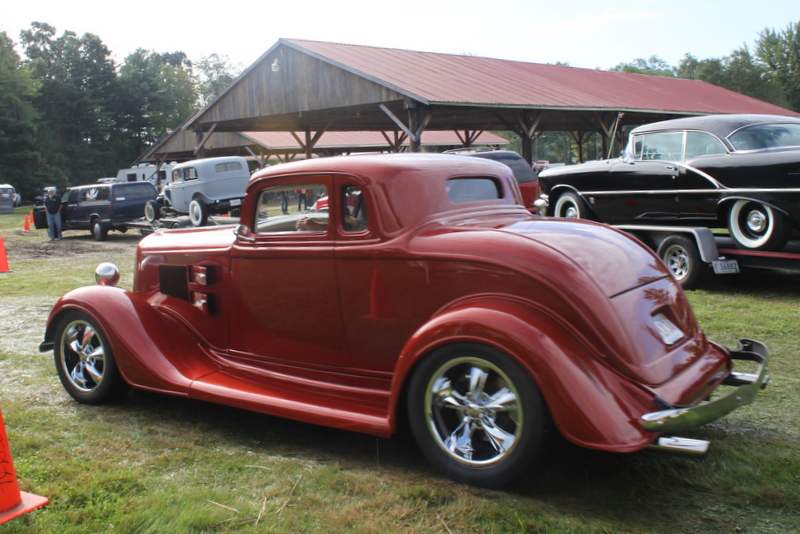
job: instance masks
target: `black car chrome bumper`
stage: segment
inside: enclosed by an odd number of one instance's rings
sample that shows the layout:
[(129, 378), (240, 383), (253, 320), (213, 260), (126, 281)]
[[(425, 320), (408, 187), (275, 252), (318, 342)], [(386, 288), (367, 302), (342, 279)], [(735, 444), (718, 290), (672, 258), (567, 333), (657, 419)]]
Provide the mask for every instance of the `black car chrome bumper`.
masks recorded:
[(731, 360), (750, 361), (760, 364), (756, 373), (749, 374), (732, 372), (722, 384), (737, 387), (719, 398), (690, 407), (675, 407), (643, 415), (640, 420), (645, 430), (660, 433), (673, 433), (701, 426), (724, 416), (741, 406), (752, 403), (760, 390), (765, 388), (769, 380), (768, 365), (768, 349), (764, 344), (753, 340), (741, 339), (737, 351), (731, 351)]

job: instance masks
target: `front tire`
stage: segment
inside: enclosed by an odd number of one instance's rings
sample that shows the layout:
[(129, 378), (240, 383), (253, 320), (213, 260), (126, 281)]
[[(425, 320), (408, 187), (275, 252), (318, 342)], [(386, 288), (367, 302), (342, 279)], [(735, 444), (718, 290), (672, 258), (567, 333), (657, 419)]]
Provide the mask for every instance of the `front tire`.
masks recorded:
[(673, 235), (666, 238), (658, 247), (657, 254), (666, 265), (672, 275), (685, 290), (695, 287), (701, 280), (707, 269), (694, 242), (686, 236), (678, 235)]
[(189, 205), (189, 216), (191, 224), (195, 227), (204, 226), (208, 222), (209, 212), (208, 207), (204, 201), (200, 199), (193, 199)]
[(508, 484), (524, 473), (533, 461), (543, 442), (548, 416), (544, 401), (534, 381), (522, 367), (508, 356), (492, 348), (477, 344), (459, 343), (439, 349), (423, 360), (413, 374), (408, 391), (408, 412), (411, 429), (421, 450), (432, 464), (455, 481), (485, 487), (498, 487)]
[(738, 200), (733, 205), (730, 211), (728, 224), (730, 235), (737, 247), (741, 249), (771, 251), (782, 249), (788, 240), (790, 230), (782, 214), (776, 212), (769, 206), (756, 202), (745, 200)]
[(66, 390), (76, 401), (86, 404), (102, 404), (120, 399), (129, 389), (118, 369), (106, 337), (93, 319), (83, 312), (70, 310), (60, 321), (55, 332), (54, 358), (57, 371), (62, 384)]
[(555, 217), (583, 219), (587, 217), (587, 210), (583, 201), (576, 193), (568, 192), (561, 195), (557, 200), (554, 209), (553, 216)]

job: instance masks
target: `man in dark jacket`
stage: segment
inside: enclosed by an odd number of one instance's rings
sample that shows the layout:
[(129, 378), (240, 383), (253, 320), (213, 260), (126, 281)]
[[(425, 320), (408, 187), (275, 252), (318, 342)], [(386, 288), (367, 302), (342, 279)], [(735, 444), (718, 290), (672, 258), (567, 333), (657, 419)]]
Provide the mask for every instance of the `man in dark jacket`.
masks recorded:
[(61, 206), (62, 208), (61, 198), (55, 194), (55, 189), (50, 188), (48, 192), (47, 196), (44, 200), (47, 216), (48, 230), (51, 241), (62, 238)]

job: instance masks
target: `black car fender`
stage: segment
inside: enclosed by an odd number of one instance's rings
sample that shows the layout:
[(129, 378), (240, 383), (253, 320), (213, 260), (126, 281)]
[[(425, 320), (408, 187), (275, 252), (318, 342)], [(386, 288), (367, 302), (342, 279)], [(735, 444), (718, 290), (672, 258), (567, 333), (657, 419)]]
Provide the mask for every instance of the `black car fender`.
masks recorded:
[(790, 217), (786, 210), (777, 206), (773, 203), (758, 198), (741, 195), (732, 195), (720, 199), (717, 210), (720, 220), (724, 220), (735, 202), (742, 200), (760, 204), (770, 208), (775, 212), (785, 217)]
[(548, 215), (551, 215), (559, 198), (566, 193), (573, 193), (582, 201), (588, 212), (593, 220), (599, 220), (599, 219), (593, 207), (593, 203), (589, 200), (578, 190), (571, 185), (563, 184), (556, 184), (550, 189), (548, 196)]

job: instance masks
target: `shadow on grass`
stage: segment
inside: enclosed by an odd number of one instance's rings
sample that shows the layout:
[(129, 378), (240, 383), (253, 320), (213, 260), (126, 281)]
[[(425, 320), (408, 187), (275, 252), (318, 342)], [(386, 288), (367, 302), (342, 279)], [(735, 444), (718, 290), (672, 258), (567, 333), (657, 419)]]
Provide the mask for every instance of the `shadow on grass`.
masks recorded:
[[(757, 488), (737, 488), (738, 476), (724, 466), (726, 451), (744, 446), (759, 451), (769, 438), (755, 431), (729, 436), (724, 429), (701, 430), (701, 436), (723, 443), (708, 459), (690, 459), (646, 452), (622, 455), (582, 449), (557, 436), (529, 473), (502, 491), (460, 487), (475, 498), (493, 502), (513, 515), (517, 511), (537, 515), (544, 507), (559, 517), (579, 517), (590, 524), (597, 521), (618, 525), (619, 531), (656, 532), (716, 532), (734, 528), (740, 519), (730, 514), (742, 507), (784, 522), (793, 514), (779, 502), (758, 504)], [(210, 447), (222, 447), (296, 459), (303, 462), (336, 463), (343, 469), (375, 470), (375, 477), (387, 474), (396, 482), (447, 493), (458, 486), (433, 470), (407, 435), (387, 439), (299, 422), (183, 398), (133, 390), (122, 403), (105, 408), (81, 407), (84, 414), (95, 413), (106, 419), (118, 419), (125, 424), (161, 428), (178, 436), (187, 435), (201, 446), (206, 435)], [(743, 464), (733, 460), (733, 468), (749, 471), (756, 468), (756, 454)], [(707, 521), (710, 525), (700, 526), (696, 521)], [(675, 527), (662, 530), (658, 525)]]

